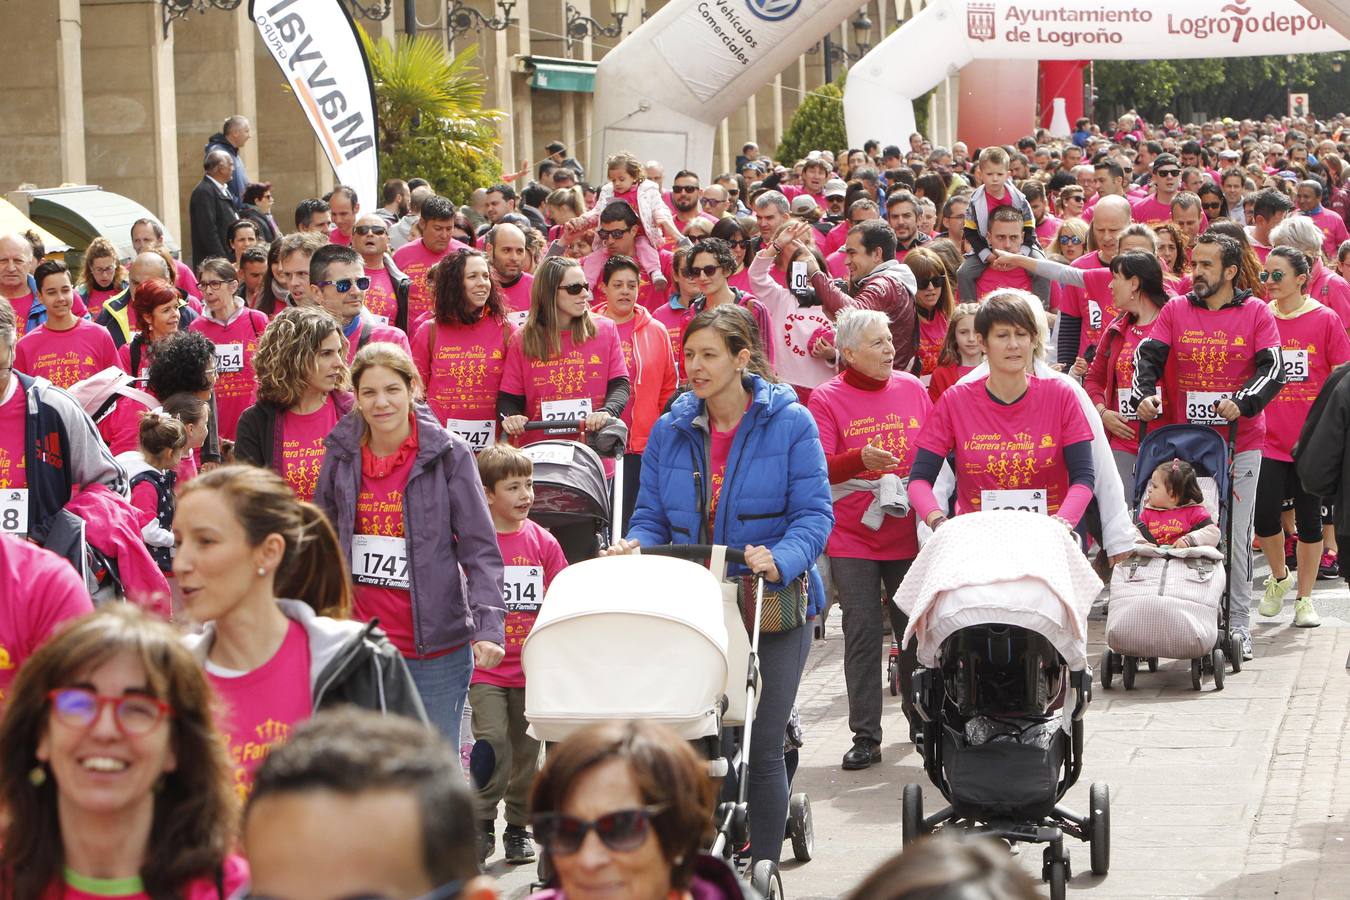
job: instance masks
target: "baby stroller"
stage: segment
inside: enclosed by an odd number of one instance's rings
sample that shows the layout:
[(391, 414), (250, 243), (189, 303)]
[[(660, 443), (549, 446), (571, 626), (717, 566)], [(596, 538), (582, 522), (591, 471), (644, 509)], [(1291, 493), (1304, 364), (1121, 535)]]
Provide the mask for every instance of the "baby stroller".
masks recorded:
[[(1091, 672), (1086, 659), (1086, 615), (1101, 585), (1069, 531), (1047, 516), (1015, 511), (990, 511), (957, 517), (944, 524), (923, 549), (895, 598), (911, 619), (902, 643), (917, 639), (918, 668), (912, 686), (920, 749), (927, 774), (949, 805), (925, 818), (920, 784), (906, 784), (902, 796), (902, 839), (906, 843), (932, 831), (950, 827), (1014, 842), (1044, 843), (1042, 878), (1049, 882), (1052, 900), (1062, 900), (1071, 870), (1065, 835), (1089, 842), (1092, 873), (1103, 876), (1109, 868), (1109, 787), (1097, 782), (1090, 789), (1090, 813), (1079, 816), (1058, 803), (1077, 781), (1083, 766), (1084, 714), (1091, 697)], [(982, 548), (973, 559), (968, 548)]]
[[(529, 518), (551, 532), (562, 548), (570, 565), (595, 557), (599, 550), (611, 543), (611, 534), (622, 534), (621, 522), (616, 521), (623, 507), (622, 465), (615, 465), (612, 499), (600, 453), (587, 443), (570, 439), (551, 439), (523, 446), (522, 451), (533, 461), (535, 500)], [(608, 436), (596, 444), (617, 459), (622, 459), (627, 432), (622, 423), (616, 420), (599, 434)], [(530, 422), (525, 425), (526, 431), (544, 431), (550, 435), (576, 435), (584, 430), (584, 422), (568, 420), (560, 422)]]
[(1236, 673), (1242, 668), (1241, 639), (1230, 628), (1232, 513), (1232, 464), (1237, 424), (1231, 425), (1227, 441), (1210, 426), (1177, 423), (1151, 431), (1142, 428), (1133, 488), (1133, 504), (1139, 511), (1153, 471), (1162, 463), (1178, 458), (1189, 461), (1196, 471), (1210, 516), (1221, 526), (1221, 550), (1212, 547), (1172, 548), (1139, 545), (1130, 561), (1117, 565), (1113, 573), (1105, 635), (1107, 644), (1100, 663), (1101, 686), (1109, 690), (1118, 672), (1127, 691), (1133, 689), (1141, 660), (1155, 673), (1160, 659), (1190, 659), (1192, 687), (1200, 691), (1205, 677), (1212, 676), (1215, 690), (1223, 690), (1226, 662)]
[[(743, 553), (723, 547), (684, 545), (642, 549), (640, 554), (592, 560), (568, 567), (554, 580), (521, 655), (526, 676), (526, 715), (534, 735), (542, 741), (560, 741), (590, 723), (640, 718), (663, 723), (694, 744), (709, 761), (709, 777), (722, 778), (729, 774), (721, 743), (723, 728), (745, 726), (737, 758), (737, 800), (720, 804), (715, 815), (716, 836), (709, 852), (745, 869), (738, 850), (748, 842), (748, 767), (753, 715), (759, 684), (757, 653), (759, 629), (748, 635), (734, 594), (712, 572), (724, 572), (727, 563), (743, 564)], [(808, 798), (802, 793), (791, 798), (788, 829), (797, 859), (808, 860), (815, 844)], [(777, 866), (765, 859), (748, 874), (753, 885), (765, 898), (784, 896)], [(541, 880), (547, 880), (549, 864), (545, 852), (540, 865)], [(652, 647), (661, 647), (660, 663), (654, 663)], [(577, 651), (602, 646), (604, 653)]]

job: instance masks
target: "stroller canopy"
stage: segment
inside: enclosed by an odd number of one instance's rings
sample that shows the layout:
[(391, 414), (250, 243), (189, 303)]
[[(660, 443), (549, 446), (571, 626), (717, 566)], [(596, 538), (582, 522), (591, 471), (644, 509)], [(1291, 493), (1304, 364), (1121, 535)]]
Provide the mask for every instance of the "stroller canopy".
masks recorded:
[(1076, 539), (1061, 523), (1046, 515), (1015, 511), (983, 511), (955, 517), (945, 523), (923, 547), (893, 600), (910, 618), (901, 645), (916, 638), (919, 663), (931, 667), (938, 665), (938, 652), (945, 639), (964, 627), (986, 624), (1017, 625), (1042, 634), (1054, 645), (1073, 671), (1086, 667), (1086, 616), (1103, 584), (1088, 563)]
[(597, 453), (587, 445), (573, 440), (547, 440), (527, 445), (521, 449), (533, 462), (534, 470), (535, 502), (531, 515), (547, 526), (585, 518), (607, 523), (610, 517), (610, 497), (602, 461)]
[(692, 741), (718, 732), (718, 711), (727, 685), (728, 641), (719, 582), (706, 568), (692, 562), (665, 557), (636, 555), (593, 559), (565, 568), (552, 583), (521, 655), (526, 678), (526, 716), (536, 737), (546, 741), (562, 740), (579, 727), (599, 721), (645, 719), (662, 722)]

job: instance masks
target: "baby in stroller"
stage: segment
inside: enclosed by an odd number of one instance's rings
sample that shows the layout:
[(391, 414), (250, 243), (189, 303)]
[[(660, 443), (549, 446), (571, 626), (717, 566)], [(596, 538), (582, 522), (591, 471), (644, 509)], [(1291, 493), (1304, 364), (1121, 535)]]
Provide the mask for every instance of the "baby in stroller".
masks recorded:
[(1203, 546), (1218, 547), (1220, 539), (1220, 530), (1210, 515), (1194, 467), (1185, 460), (1175, 459), (1157, 465), (1151, 476), (1137, 525), (1139, 532), (1138, 542), (1156, 546), (1181, 548)]

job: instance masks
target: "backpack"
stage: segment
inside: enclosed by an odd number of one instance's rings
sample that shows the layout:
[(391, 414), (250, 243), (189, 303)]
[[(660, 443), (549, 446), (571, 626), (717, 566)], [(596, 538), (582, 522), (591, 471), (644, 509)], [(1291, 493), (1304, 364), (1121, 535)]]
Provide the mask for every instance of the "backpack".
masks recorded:
[(137, 379), (114, 365), (68, 387), (67, 392), (72, 396), (95, 423), (100, 422), (111, 411), (119, 397), (126, 397), (141, 403), (152, 409), (160, 405), (159, 401), (152, 395), (136, 387)]

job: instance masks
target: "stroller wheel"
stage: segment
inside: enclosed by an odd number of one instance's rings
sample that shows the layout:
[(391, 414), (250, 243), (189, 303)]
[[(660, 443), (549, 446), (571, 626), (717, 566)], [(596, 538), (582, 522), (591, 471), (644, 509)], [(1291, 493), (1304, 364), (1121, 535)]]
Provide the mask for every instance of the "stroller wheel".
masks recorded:
[(1127, 655), (1124, 659), (1122, 678), (1123, 685), (1127, 691), (1135, 689), (1134, 688), (1138, 667), (1138, 658)]
[(925, 833), (924, 826), (922, 790), (920, 785), (912, 783), (905, 785), (902, 795), (902, 845), (907, 845), (921, 836)]
[(1045, 848), (1043, 855), (1042, 879), (1049, 883), (1049, 893), (1051, 900), (1064, 900), (1067, 882), (1070, 875), (1070, 864), (1068, 852), (1063, 849), (1062, 841), (1056, 841)]
[(788, 831), (792, 846), (794, 858), (800, 862), (810, 862), (814, 851), (814, 832), (810, 800), (806, 793), (798, 793), (791, 796), (789, 808)]
[(1214, 683), (1214, 689), (1218, 691), (1222, 690), (1224, 686), (1225, 670), (1225, 656), (1224, 651), (1220, 648), (1215, 648), (1212, 652), (1212, 660)]
[(750, 880), (752, 889), (765, 900), (780, 900), (784, 897), (780, 874), (777, 865), (770, 860), (762, 860), (753, 867)]
[(1191, 660), (1191, 674), (1192, 686), (1195, 691), (1202, 690), (1202, 664), (1201, 659), (1197, 658)]
[(1113, 677), (1113, 656), (1112, 652), (1108, 649), (1103, 651), (1100, 666), (1100, 679), (1103, 689), (1108, 690), (1112, 689)]
[(900, 695), (900, 672), (898, 660), (893, 658), (889, 661), (887, 675), (890, 695), (894, 697)]
[(1155, 657), (1150, 657), (1147, 661), (1148, 669), (1150, 673), (1156, 673), (1159, 669), (1159, 658)]
[(1090, 806), (1088, 827), (1091, 859), (1091, 870), (1094, 875), (1103, 876), (1107, 874), (1109, 868), (1110, 848), (1110, 804), (1109, 787), (1104, 781), (1091, 784), (1089, 802)]
[(1242, 654), (1242, 639), (1241, 635), (1234, 632), (1231, 636), (1227, 645), (1224, 649), (1227, 657), (1227, 661), (1231, 664), (1233, 673), (1237, 673), (1241, 672), (1243, 663)]

